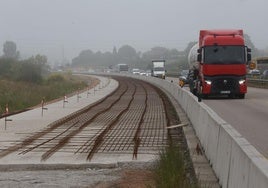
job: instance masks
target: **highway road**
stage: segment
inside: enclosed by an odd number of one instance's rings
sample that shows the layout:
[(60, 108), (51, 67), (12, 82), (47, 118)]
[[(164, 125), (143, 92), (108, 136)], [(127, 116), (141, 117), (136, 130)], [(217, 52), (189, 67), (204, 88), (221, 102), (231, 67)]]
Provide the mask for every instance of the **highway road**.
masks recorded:
[(249, 87), (245, 99), (241, 99), (211, 98), (202, 101), (210, 107), (221, 117), (228, 123), (230, 124), (245, 138), (261, 153), (268, 159), (268, 97), (268, 89), (262, 89)]
[[(215, 98), (203, 99), (202, 101), (212, 109), (223, 119), (232, 126), (246, 139), (262, 154), (268, 159), (268, 96), (268, 89), (264, 89), (258, 88), (248, 87), (248, 92), (246, 95), (245, 99), (232, 99), (221, 97)], [(174, 84), (178, 84), (178, 78), (166, 78), (169, 82), (172, 80)], [(187, 90), (189, 90), (188, 86), (183, 87)]]

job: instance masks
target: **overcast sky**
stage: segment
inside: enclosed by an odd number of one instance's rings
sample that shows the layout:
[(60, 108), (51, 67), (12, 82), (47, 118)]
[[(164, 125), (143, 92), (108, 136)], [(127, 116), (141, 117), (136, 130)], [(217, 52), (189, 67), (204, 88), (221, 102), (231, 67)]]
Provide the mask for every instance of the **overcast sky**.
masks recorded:
[(95, 52), (99, 50), (103, 52), (112, 50), (114, 46), (118, 49), (123, 45), (127, 44), (133, 47), (138, 51), (145, 52), (156, 46), (161, 46), (169, 48), (175, 48), (182, 51), (190, 41), (197, 41), (200, 29), (210, 29), (233, 28), (243, 29), (245, 33), (249, 35), (257, 48), (263, 49), (268, 47), (268, 0), (0, 0), (0, 40), (1, 56), (3, 43), (8, 40), (15, 42), (22, 56), (26, 57), (39, 53), (43, 55), (47, 55), (50, 61), (61, 60), (63, 56), (70, 60), (77, 55), (83, 50), (90, 49)]

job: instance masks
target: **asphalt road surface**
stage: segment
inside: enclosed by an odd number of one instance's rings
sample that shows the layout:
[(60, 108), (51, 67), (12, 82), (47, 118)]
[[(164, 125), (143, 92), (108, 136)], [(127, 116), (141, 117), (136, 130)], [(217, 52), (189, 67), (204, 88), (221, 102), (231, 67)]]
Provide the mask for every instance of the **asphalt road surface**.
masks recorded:
[[(246, 95), (245, 99), (231, 99), (224, 97), (213, 97), (206, 99), (201, 100), (206, 104), (212, 109), (223, 119), (233, 127), (246, 139), (263, 155), (268, 159), (268, 96), (268, 89), (264, 89), (258, 88), (248, 87), (248, 91)], [(167, 82), (173, 82), (174, 84), (178, 84), (178, 78), (167, 78)], [(187, 84), (184, 88), (189, 91), (188, 85)]]
[(245, 138), (261, 153), (268, 159), (268, 97), (268, 89), (262, 89), (249, 87), (245, 99), (239, 99), (217, 98), (213, 98), (204, 100), (202, 101), (210, 107), (228, 123), (230, 124)]

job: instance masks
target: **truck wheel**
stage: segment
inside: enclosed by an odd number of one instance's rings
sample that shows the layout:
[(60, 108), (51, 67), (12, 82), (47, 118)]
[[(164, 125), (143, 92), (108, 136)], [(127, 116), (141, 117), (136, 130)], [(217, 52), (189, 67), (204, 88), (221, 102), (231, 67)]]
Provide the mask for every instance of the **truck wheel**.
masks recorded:
[(244, 99), (245, 98), (245, 94), (240, 94), (237, 96), (241, 99)]
[(198, 95), (198, 102), (201, 102), (202, 101), (202, 97), (201, 96), (203, 95), (199, 94)]
[(197, 95), (197, 89), (195, 87), (192, 91), (192, 92), (196, 97)]
[(208, 94), (203, 94), (202, 97), (203, 99), (207, 99), (208, 98)]
[(231, 99), (234, 99), (235, 97), (235, 95), (234, 94), (230, 94), (227, 96)]

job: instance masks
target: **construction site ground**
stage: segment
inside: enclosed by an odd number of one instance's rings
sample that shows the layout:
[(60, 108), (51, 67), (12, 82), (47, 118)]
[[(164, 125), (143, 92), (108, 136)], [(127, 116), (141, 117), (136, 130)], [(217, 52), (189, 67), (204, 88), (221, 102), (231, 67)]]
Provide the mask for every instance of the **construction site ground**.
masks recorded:
[(0, 187), (7, 187), (155, 187), (153, 179), (153, 168), (161, 150), (167, 146), (167, 126), (175, 125), (179, 122), (169, 117), (171, 113), (168, 109), (169, 104), (165, 104), (165, 99), (162, 92), (155, 87), (145, 82), (123, 78), (115, 80), (108, 77), (98, 77), (99, 84), (69, 97), (65, 97), (53, 103), (43, 105), (26, 112), (1, 119), (0, 146)]

